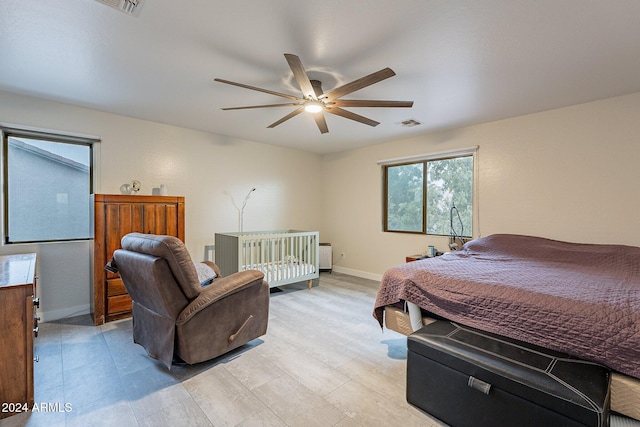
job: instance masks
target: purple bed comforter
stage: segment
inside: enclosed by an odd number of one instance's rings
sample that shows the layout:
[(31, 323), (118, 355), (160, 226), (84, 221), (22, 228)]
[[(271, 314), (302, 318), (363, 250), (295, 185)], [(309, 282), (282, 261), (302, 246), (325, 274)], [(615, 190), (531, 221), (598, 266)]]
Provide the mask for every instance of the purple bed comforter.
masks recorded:
[(384, 307), (404, 301), (412, 302), (429, 312), (462, 324), (570, 354), (577, 357), (606, 365), (612, 369), (640, 379), (640, 248), (620, 245), (575, 244), (534, 237), (502, 234), (480, 238), (467, 243), (457, 252), (401, 265), (387, 270), (383, 276), (375, 304), (374, 317), (382, 324)]

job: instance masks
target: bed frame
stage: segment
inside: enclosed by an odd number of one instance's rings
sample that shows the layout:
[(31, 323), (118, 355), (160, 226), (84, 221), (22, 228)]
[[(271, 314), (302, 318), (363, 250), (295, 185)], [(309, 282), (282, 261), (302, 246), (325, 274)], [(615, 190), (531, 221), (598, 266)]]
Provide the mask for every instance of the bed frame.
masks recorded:
[(286, 230), (272, 231), (215, 233), (215, 261), (224, 276), (243, 270), (258, 270), (263, 272), (270, 287), (274, 287), (306, 281), (311, 290), (312, 280), (319, 277), (319, 233), (314, 231)]
[[(611, 410), (640, 421), (640, 380), (617, 372), (612, 372), (610, 393), (611, 391)], [(405, 310), (392, 306), (386, 306), (384, 310), (384, 324), (389, 329), (407, 336), (411, 334), (419, 324), (426, 325), (431, 323), (437, 320), (427, 316), (423, 316), (421, 322), (410, 316), (413, 307), (419, 309), (414, 303), (407, 302), (407, 309)]]

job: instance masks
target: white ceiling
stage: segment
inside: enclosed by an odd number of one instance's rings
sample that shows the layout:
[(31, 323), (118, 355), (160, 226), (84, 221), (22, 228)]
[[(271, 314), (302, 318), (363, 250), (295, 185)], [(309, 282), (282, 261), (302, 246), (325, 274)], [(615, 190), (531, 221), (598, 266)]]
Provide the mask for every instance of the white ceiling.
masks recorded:
[[(640, 0), (468, 0), (464, 1), (420, 0), (192, 0), (186, 1), (144, 0), (138, 17), (130, 16), (92, 0), (0, 0), (0, 89), (119, 114), (244, 139), (320, 153), (328, 153), (476, 123), (485, 122), (640, 91)], [(216, 77), (300, 96), (283, 53), (298, 54), (311, 77), (322, 80), (324, 91), (390, 66), (398, 75), (349, 95), (343, 99), (414, 100), (412, 109), (356, 108), (351, 110), (382, 123), (375, 128), (327, 114), (329, 133), (321, 136), (312, 118), (303, 113), (270, 130), (267, 126), (292, 111), (293, 107), (232, 111), (221, 111), (225, 107), (287, 102), (282, 98), (212, 81)], [(398, 123), (409, 118), (423, 123), (407, 129)]]

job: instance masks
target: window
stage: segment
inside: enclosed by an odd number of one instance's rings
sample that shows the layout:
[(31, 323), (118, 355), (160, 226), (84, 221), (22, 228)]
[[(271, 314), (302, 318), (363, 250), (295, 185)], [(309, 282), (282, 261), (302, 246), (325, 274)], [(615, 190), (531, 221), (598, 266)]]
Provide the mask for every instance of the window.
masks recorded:
[(3, 129), (4, 187), (4, 243), (18, 243), (90, 239), (92, 235), (90, 219), (90, 195), (92, 191), (92, 141), (84, 138), (70, 137), (37, 132)]
[(424, 172), (425, 168), (423, 163), (415, 163), (406, 165), (386, 166), (386, 194), (385, 198), (387, 203), (386, 216), (387, 220), (385, 230), (392, 231), (424, 232), (424, 221), (423, 217), (424, 205)]
[(453, 235), (471, 238), (473, 230), (474, 156), (477, 147), (468, 149), (430, 155), (417, 156), (412, 158), (386, 160), (378, 163), (383, 166), (384, 186), (384, 231), (419, 233), (434, 235)]

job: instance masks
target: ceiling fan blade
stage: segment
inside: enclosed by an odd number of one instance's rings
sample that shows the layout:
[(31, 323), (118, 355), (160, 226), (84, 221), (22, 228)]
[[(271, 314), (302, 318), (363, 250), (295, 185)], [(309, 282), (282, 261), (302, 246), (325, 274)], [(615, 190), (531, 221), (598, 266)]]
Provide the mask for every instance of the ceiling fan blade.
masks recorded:
[(365, 124), (374, 127), (380, 123), (349, 111), (342, 109), (338, 107), (332, 107), (325, 110), (330, 113)]
[(299, 108), (290, 113), (279, 120), (273, 123), (266, 128), (273, 128), (291, 118), (294, 117), (304, 111), (304, 107), (299, 107)]
[(274, 104), (260, 105), (248, 106), (238, 107), (234, 107), (220, 108), (223, 110), (239, 110), (243, 109), (264, 108), (274, 107), (291, 106), (298, 106), (301, 104), (297, 103), (283, 103), (279, 104)]
[(327, 125), (326, 120), (323, 113), (322, 112), (318, 112), (313, 114), (314, 119), (321, 133), (321, 134), (328, 133), (328, 129)]
[(309, 78), (305, 70), (299, 57), (293, 54), (284, 54), (296, 80), (303, 94), (304, 98), (308, 98), (317, 99), (317, 97)]
[(258, 91), (273, 95), (282, 97), (293, 100), (301, 100), (303, 99), (292, 95), (281, 93), (273, 91), (252, 86), (244, 84), (217, 78), (214, 78), (215, 81), (236, 86), (244, 88)]
[(366, 76), (329, 91), (321, 96), (321, 98), (325, 98), (332, 101), (343, 96), (391, 77), (395, 75), (395, 73), (391, 68), (386, 68)]
[(408, 107), (406, 108), (412, 107), (414, 101), (397, 101), (375, 100), (348, 100), (338, 99), (333, 101), (335, 106), (342, 107)]

